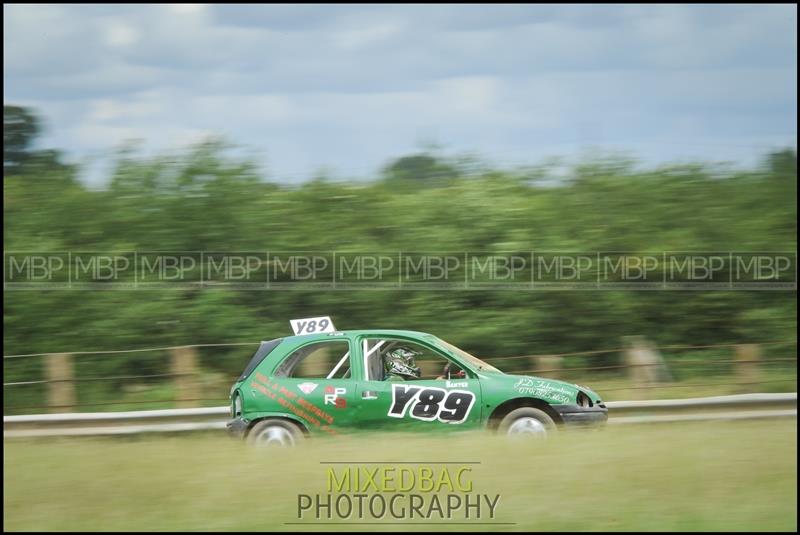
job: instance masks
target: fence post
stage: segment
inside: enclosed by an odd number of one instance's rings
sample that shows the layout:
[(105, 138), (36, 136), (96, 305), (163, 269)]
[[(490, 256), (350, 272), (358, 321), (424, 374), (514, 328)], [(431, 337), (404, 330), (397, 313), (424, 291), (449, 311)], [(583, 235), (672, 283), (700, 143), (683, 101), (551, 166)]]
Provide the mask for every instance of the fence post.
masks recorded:
[[(740, 344), (735, 347), (736, 372), (737, 382), (743, 383), (756, 383), (760, 381), (760, 367), (761, 349), (758, 344)], [(737, 386), (737, 390), (751, 392), (753, 387), (753, 384), (742, 384)]]
[(49, 354), (46, 359), (46, 375), (48, 382), (48, 400), (49, 412), (53, 413), (66, 412), (72, 412), (76, 401), (73, 369), (72, 360), (72, 355), (68, 353), (59, 353), (57, 354)]
[(544, 377), (555, 378), (561, 377), (562, 373), (562, 357), (553, 355), (546, 355), (542, 356), (537, 356), (533, 357), (534, 363), (535, 363), (534, 368), (536, 371), (536, 375)]
[(629, 377), (636, 389), (632, 391), (634, 398), (641, 397), (647, 393), (647, 387), (653, 383), (668, 382), (673, 380), (668, 370), (662, 356), (655, 345), (643, 336), (627, 336), (622, 338), (625, 348), (625, 363), (629, 368)]
[(179, 347), (171, 350), (172, 356), (172, 373), (177, 374), (174, 379), (176, 406), (179, 408), (189, 408), (197, 406), (197, 402), (191, 400), (197, 397), (195, 376), (197, 369), (197, 355), (195, 347)]

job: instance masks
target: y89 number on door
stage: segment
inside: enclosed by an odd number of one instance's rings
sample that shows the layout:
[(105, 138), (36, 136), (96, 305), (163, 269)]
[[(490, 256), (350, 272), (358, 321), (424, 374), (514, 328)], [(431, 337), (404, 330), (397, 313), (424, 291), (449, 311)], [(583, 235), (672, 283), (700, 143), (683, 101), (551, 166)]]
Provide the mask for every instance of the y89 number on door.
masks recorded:
[(475, 400), (474, 393), (462, 390), (446, 390), (434, 387), (425, 387), (405, 385), (393, 385), (392, 394), (392, 404), (388, 413), (388, 417), (403, 418), (408, 410), (410, 416), (419, 420), (428, 421), (438, 420), (444, 423), (457, 424), (463, 423), (468, 417)]

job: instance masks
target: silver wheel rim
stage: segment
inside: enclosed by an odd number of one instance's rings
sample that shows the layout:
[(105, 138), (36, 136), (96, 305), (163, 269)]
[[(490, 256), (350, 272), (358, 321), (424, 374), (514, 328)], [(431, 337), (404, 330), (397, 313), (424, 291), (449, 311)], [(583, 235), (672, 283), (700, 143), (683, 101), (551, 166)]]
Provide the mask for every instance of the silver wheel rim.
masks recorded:
[(521, 417), (514, 421), (508, 430), (507, 435), (530, 435), (538, 437), (543, 437), (547, 435), (547, 428), (542, 422), (535, 418), (529, 417)]
[(256, 439), (256, 444), (259, 446), (273, 446), (286, 447), (293, 446), (295, 442), (294, 438), (291, 432), (284, 427), (275, 425), (276, 426), (269, 426), (260, 432)]

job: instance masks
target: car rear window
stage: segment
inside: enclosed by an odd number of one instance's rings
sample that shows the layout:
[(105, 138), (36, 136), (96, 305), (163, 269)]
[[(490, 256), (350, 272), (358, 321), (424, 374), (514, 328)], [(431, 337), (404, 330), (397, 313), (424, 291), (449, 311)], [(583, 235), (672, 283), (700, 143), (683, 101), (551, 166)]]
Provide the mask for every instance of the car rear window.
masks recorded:
[(250, 360), (242, 374), (238, 377), (237, 381), (243, 380), (250, 375), (253, 371), (266, 357), (276, 347), (284, 340), (280, 338), (269, 341), (262, 342), (259, 348)]

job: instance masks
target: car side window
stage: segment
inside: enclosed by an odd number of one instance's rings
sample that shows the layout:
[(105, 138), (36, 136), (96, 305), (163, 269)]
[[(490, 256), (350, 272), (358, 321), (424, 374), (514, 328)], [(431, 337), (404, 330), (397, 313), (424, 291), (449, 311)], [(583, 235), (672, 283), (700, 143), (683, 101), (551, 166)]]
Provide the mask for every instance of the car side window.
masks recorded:
[(454, 362), (446, 358), (441, 354), (415, 342), (393, 339), (366, 339), (362, 348), (369, 380), (394, 380), (403, 381), (447, 379), (466, 377), (466, 372)]
[(339, 340), (337, 341), (325, 341), (309, 344), (298, 349), (287, 357), (274, 373), (275, 377), (327, 379), (342, 379), (351, 377), (349, 342)]

